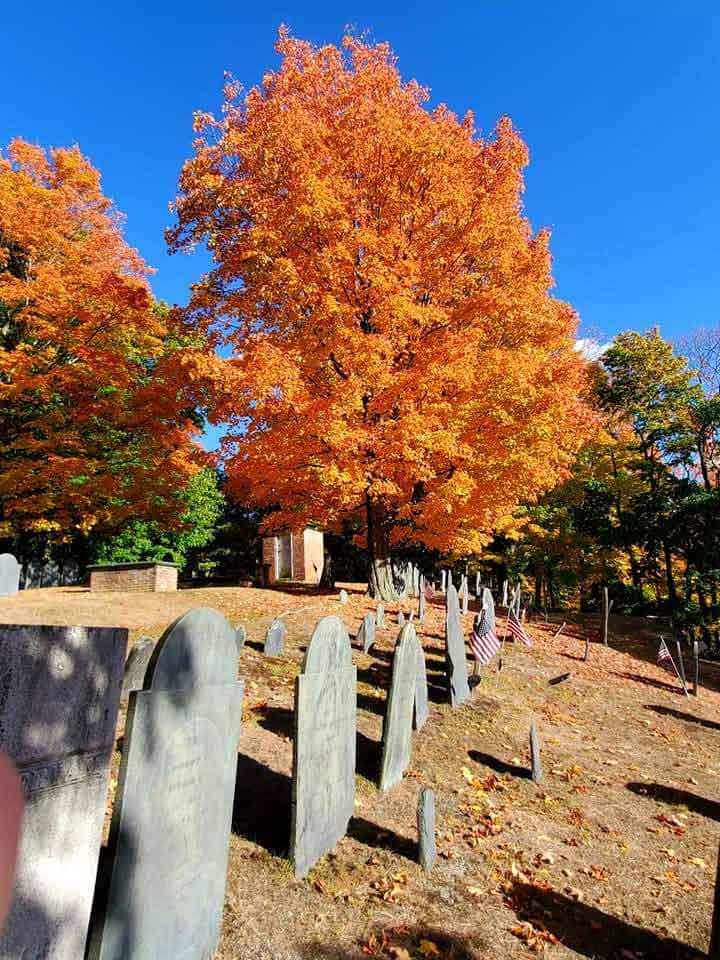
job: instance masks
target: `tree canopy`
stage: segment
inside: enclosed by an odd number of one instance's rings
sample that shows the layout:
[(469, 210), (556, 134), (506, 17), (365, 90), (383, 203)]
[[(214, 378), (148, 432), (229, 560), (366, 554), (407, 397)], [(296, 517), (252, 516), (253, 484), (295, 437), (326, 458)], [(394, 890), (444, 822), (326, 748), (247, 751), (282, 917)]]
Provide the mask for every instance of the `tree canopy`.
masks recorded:
[(194, 388), (194, 373), (204, 352), (201, 340), (187, 327), (174, 331), (169, 312), (154, 303), (148, 283), (148, 266), (123, 238), (121, 216), (102, 191), (99, 174), (77, 148), (45, 150), (16, 139), (0, 157), (0, 538), (41, 531), (62, 540), (76, 532), (115, 526), (128, 516), (175, 522), (172, 492), (182, 488), (197, 466), (198, 393)]
[(479, 136), (470, 114), (460, 120), (445, 106), (427, 109), (428, 92), (415, 81), (403, 82), (389, 47), (346, 37), (342, 49), (329, 45), (318, 49), (281, 31), (277, 45), (282, 64), (246, 95), (230, 79), (221, 118), (197, 114), (195, 154), (183, 167), (176, 204), (177, 224), (168, 236), (174, 251), (205, 242), (215, 258), (212, 269), (194, 286), (185, 321), (214, 333), (233, 348), (215, 418), (231, 422), (222, 450), (231, 492), (261, 507), (276, 507), (267, 525), (299, 527), (310, 520), (336, 526), (348, 514), (362, 515), (373, 558), (372, 587), (384, 592), (383, 565), (394, 543), (417, 544), (462, 555), (478, 550), (505, 517), (566, 474), (592, 420), (583, 398), (584, 363), (572, 348), (577, 319), (571, 307), (553, 297), (548, 231), (533, 234), (520, 206), (527, 149), (506, 117), (489, 138)]

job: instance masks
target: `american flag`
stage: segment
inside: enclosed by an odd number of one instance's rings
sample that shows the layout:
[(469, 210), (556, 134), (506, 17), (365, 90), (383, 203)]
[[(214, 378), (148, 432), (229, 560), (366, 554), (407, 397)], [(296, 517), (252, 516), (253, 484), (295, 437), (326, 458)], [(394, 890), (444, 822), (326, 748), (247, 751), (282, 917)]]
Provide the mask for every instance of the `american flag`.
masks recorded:
[(520, 640), (525, 646), (529, 647), (532, 645), (531, 640), (521, 624), (513, 609), (508, 612), (507, 625), (514, 639)]
[(475, 660), (483, 666), (487, 665), (500, 649), (500, 642), (491, 627), (487, 623), (484, 609), (476, 617), (470, 639), (470, 644)]
[(672, 661), (671, 655), (664, 638), (661, 638), (660, 646), (659, 646), (657, 658), (657, 662), (660, 663), (666, 660)]

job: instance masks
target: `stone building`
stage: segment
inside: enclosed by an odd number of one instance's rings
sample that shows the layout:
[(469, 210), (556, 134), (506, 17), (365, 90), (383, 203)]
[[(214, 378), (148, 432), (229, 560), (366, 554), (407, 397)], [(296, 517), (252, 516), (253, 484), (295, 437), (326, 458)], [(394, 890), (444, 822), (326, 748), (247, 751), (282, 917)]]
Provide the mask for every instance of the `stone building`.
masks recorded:
[(271, 584), (286, 581), (314, 584), (319, 583), (323, 572), (324, 556), (324, 540), (322, 531), (306, 528), (302, 531), (285, 533), (263, 538), (262, 549), (262, 560), (266, 583)]

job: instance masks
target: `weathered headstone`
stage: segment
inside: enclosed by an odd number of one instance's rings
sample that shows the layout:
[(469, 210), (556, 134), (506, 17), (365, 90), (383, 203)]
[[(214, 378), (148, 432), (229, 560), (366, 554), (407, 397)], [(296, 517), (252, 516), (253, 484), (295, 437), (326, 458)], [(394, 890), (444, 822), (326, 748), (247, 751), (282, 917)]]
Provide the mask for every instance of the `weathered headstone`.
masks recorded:
[(426, 664), (424, 651), (419, 639), (416, 636), (417, 663), (414, 708), (414, 725), (417, 730), (421, 729), (424, 725), (429, 716), (429, 705)]
[(113, 860), (107, 893), (97, 904), (98, 921), (93, 932), (90, 955), (93, 960), (140, 960), (152, 957), (199, 958), (212, 956), (217, 947), (222, 919), (244, 685), (237, 681), (238, 653), (233, 626), (218, 612), (205, 607), (188, 612), (172, 624), (159, 641), (147, 671), (143, 690), (131, 693), (118, 790), (111, 827), (109, 846)]
[(446, 672), (448, 682), (450, 703), (454, 707), (458, 706), (470, 697), (470, 692), (468, 681), (467, 663), (464, 638), (460, 616), (460, 610), (457, 592), (454, 586), (449, 584), (446, 595), (446, 614), (445, 637)]
[(280, 619), (276, 617), (272, 622), (266, 634), (263, 652), (265, 656), (274, 657), (282, 655), (286, 630), (284, 622)]
[(246, 629), (244, 625), (240, 624), (236, 629), (235, 632), (236, 644), (239, 653), (244, 647), (247, 639), (247, 633)]
[(410, 761), (413, 717), (418, 668), (417, 639), (414, 627), (410, 624), (406, 624), (401, 631), (394, 652), (392, 668), (392, 677), (383, 724), (381, 769), (380, 774), (380, 789), (385, 792), (400, 780)]
[(346, 604), (348, 601), (348, 595), (345, 589), (341, 589), (339, 593), (338, 599), (341, 604)]
[(536, 783), (540, 783), (543, 775), (541, 760), (539, 739), (535, 722), (533, 721), (531, 725), (530, 736), (531, 770), (532, 780)]
[(463, 576), (461, 583), (462, 611), (461, 611), (464, 616), (468, 613), (468, 605), (469, 601), (468, 590), (468, 583), (467, 576)]
[(446, 593), (447, 579), (447, 575), (444, 569), (441, 572), (441, 589), (442, 593)]
[(358, 644), (364, 653), (368, 653), (375, 643), (375, 619), (372, 612), (367, 612), (360, 626), (356, 638)]
[(434, 791), (428, 788), (423, 788), (420, 793), (418, 802), (417, 817), (419, 856), (419, 862), (422, 869), (427, 872), (431, 871), (435, 863), (436, 855), (435, 826), (436, 822), (435, 807), (435, 796)]
[(302, 671), (296, 678), (295, 697), (295, 726), (292, 789), (291, 855), (296, 878), (304, 878), (316, 861), (333, 847), (345, 833), (354, 808), (355, 783), (357, 672), (352, 663), (350, 643), (344, 624), (337, 617), (324, 617), (316, 626), (306, 653)]
[(156, 644), (154, 639), (144, 636), (137, 641), (129, 654), (125, 665), (122, 692), (122, 698), (127, 698), (132, 690), (139, 690), (143, 688), (146, 670)]
[(376, 609), (376, 627), (379, 629), (384, 629), (385, 625), (384, 618), (384, 606), (382, 602), (378, 602)]
[(78, 960), (84, 953), (100, 849), (108, 783), (128, 635), (126, 630), (78, 627), (0, 626), (0, 745), (19, 770), (25, 802), (22, 835), (14, 893), (4, 932), (0, 936), (0, 959), (39, 958), (46, 960)]
[(397, 625), (401, 627), (405, 625), (405, 617), (403, 611), (398, 611), (397, 620)]
[(502, 606), (507, 608), (508, 604), (508, 581), (504, 579), (502, 590)]
[(426, 613), (426, 599), (422, 588), (419, 595), (418, 610), (418, 620), (421, 624), (424, 622)]
[(0, 598), (11, 596), (17, 593), (19, 589), (20, 571), (20, 567), (15, 557), (7, 552), (0, 555)]
[(475, 579), (475, 596), (479, 598), (481, 590), (480, 583), (480, 572), (476, 570)]

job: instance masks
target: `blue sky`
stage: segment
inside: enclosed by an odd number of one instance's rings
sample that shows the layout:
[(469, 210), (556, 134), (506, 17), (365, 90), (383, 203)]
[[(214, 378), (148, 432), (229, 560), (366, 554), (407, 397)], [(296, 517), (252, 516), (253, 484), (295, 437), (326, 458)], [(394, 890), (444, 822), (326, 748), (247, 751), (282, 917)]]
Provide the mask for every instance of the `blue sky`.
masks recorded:
[(534, 227), (551, 226), (558, 294), (573, 303), (581, 316), (583, 334), (607, 337), (626, 327), (643, 330), (656, 323), (667, 337), (676, 337), (695, 327), (720, 323), (720, 241), (720, 4), (717, 0), (609, 2), (551, 2), (337, 3), (296, 2), (252, 4), (155, 0), (109, 4), (72, 0), (65, 5), (38, 0), (33, 4), (11, 3), (2, 15), (3, 56), (0, 65), (0, 145), (17, 135), (46, 146), (77, 143), (102, 172), (104, 188), (127, 216), (126, 237), (158, 271), (152, 282), (157, 297), (184, 303), (189, 282), (203, 269), (203, 257), (166, 256), (163, 236), (180, 166), (190, 152), (192, 111), (218, 109), (225, 69), (249, 87), (277, 62), (272, 48), (278, 25), (286, 22), (294, 34), (319, 43), (338, 40), (347, 24), (393, 44), (404, 77), (414, 77), (431, 88), (433, 101), (444, 101), (461, 114), (472, 108), (479, 128), (487, 133), (501, 114), (509, 114), (531, 148), (531, 164), (526, 177), (526, 209)]

